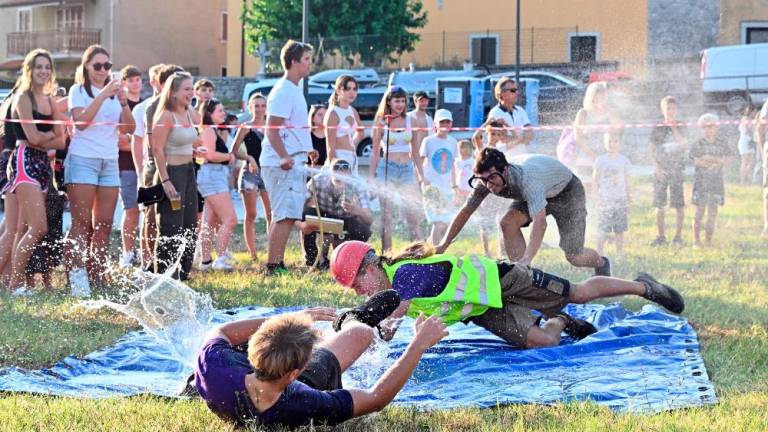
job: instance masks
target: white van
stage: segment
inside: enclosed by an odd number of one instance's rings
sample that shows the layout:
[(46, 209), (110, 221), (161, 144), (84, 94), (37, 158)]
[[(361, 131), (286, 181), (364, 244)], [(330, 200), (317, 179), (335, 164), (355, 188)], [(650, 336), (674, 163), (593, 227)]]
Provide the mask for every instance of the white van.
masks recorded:
[(723, 108), (731, 115), (739, 115), (749, 103), (756, 105), (762, 104), (768, 96), (768, 42), (759, 44), (751, 44), (716, 47), (703, 50), (701, 54), (701, 76), (705, 102), (709, 105), (717, 106)]

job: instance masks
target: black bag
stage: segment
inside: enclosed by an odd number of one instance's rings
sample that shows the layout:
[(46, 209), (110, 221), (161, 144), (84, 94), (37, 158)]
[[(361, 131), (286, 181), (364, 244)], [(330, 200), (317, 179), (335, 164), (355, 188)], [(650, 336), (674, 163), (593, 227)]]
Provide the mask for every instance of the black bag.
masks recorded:
[(138, 187), (138, 197), (137, 199), (138, 203), (146, 206), (159, 203), (165, 199), (166, 197), (162, 183), (158, 183), (150, 187)]

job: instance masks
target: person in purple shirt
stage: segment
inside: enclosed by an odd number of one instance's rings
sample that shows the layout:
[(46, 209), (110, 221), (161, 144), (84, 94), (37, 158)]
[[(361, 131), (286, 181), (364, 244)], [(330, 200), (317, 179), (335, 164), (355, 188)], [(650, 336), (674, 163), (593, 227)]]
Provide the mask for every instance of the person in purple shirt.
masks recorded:
[[(345, 313), (340, 320), (332, 308), (310, 308), (301, 313), (287, 314), (268, 319), (252, 319), (225, 324), (213, 332), (199, 354), (195, 374), (195, 383), (198, 392), (212, 411), (222, 418), (242, 426), (255, 422), (264, 426), (296, 427), (309, 424), (335, 425), (350, 419), (383, 409), (396, 395), (410, 377), (424, 352), (448, 334), (438, 317), (416, 319), (414, 337), (399, 359), (385, 372), (372, 388), (366, 390), (342, 389), (341, 375), (373, 342), (373, 329), (396, 308), (401, 299), (391, 290), (372, 297), (362, 306)], [(321, 341), (312, 325), (314, 321), (333, 321), (340, 331)]]

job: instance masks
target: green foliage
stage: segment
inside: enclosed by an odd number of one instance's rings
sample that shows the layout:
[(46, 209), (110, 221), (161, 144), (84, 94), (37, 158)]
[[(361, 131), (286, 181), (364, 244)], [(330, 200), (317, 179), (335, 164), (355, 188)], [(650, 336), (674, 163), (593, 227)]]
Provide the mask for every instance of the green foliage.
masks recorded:
[[(358, 55), (362, 64), (377, 64), (383, 59), (394, 60), (393, 55), (412, 51), (420, 36), (412, 31), (424, 27), (427, 21), (427, 14), (423, 9), (421, 0), (401, 0), (379, 1), (355, 0), (310, 0), (309, 31), (312, 43), (316, 45), (316, 63), (321, 64), (324, 56), (336, 51), (350, 61)], [(255, 52), (260, 42), (281, 41), (301, 38), (302, 14), (302, 0), (252, 0), (247, 3), (242, 16), (250, 51)], [(273, 62), (278, 62), (273, 52)]]

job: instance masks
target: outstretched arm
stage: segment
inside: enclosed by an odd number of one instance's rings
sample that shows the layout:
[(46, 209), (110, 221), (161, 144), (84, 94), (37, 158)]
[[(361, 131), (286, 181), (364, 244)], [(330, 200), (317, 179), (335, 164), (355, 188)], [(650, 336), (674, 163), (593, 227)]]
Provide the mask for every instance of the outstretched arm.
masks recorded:
[(435, 245), (436, 253), (444, 253), (455, 238), (461, 231), (475, 210), (465, 204), (453, 218), (446, 233), (441, 240), (440, 245)]
[[(209, 338), (221, 337), (229, 341), (231, 345), (239, 345), (248, 342), (250, 336), (254, 334), (268, 318), (256, 318), (228, 323), (221, 326), (216, 329), (211, 333)], [(298, 313), (306, 313), (311, 316), (314, 321), (333, 321), (336, 316), (334, 308), (320, 307), (313, 307)]]
[(547, 227), (546, 214), (546, 210), (542, 210), (534, 216), (529, 241), (524, 254), (519, 263), (526, 265), (530, 264), (537, 254), (542, 244), (544, 235)]

